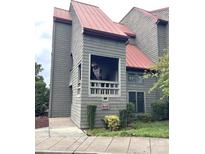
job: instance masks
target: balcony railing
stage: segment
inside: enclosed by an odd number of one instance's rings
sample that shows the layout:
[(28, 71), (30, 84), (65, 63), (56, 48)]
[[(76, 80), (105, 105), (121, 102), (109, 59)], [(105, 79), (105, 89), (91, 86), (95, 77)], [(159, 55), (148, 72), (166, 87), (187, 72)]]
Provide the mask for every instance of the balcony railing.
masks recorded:
[(101, 97), (115, 96), (119, 95), (119, 83), (115, 81), (109, 81), (95, 80), (91, 80), (90, 83), (90, 95), (93, 96), (103, 96)]

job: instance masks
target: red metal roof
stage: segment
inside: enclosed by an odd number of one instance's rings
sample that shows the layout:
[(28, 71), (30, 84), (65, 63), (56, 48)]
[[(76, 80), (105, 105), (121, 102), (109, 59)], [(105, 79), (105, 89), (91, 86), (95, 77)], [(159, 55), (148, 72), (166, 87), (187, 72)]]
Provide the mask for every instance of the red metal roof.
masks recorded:
[(54, 14), (53, 17), (59, 19), (65, 20), (72, 21), (72, 19), (69, 11), (67, 10), (62, 9), (60, 8), (56, 8), (55, 6), (54, 10)]
[[(157, 16), (151, 13), (157, 10), (151, 11), (147, 11), (143, 9), (135, 7), (134, 7), (121, 19), (120, 23), (132, 10), (134, 10), (138, 11), (142, 13), (146, 16), (148, 16), (152, 18), (155, 22), (158, 22), (159, 20), (163, 20), (161, 19)], [(161, 8), (164, 9), (168, 9), (166, 8)]]
[(128, 36), (132, 37), (136, 37), (136, 34), (132, 31), (131, 31), (129, 27), (128, 29), (128, 26), (118, 23), (115, 23), (121, 31), (128, 35)]
[(126, 67), (137, 68), (148, 69), (154, 64), (149, 57), (142, 52), (137, 46), (130, 44), (129, 43), (126, 47)]
[(71, 1), (71, 3), (77, 15), (81, 25), (84, 28), (106, 33), (113, 34), (117, 36), (127, 37), (127, 35), (120, 30), (113, 22), (99, 7), (87, 4), (80, 2), (75, 1)]

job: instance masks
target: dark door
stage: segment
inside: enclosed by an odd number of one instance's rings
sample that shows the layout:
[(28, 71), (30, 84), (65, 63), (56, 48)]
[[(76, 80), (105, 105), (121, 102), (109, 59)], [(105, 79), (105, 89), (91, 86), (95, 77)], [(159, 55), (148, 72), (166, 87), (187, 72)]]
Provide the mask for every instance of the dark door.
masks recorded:
[(133, 103), (135, 108), (135, 113), (136, 111), (136, 92), (129, 92), (129, 103)]
[(144, 113), (145, 112), (144, 109), (144, 92), (137, 92), (137, 103), (138, 113)]

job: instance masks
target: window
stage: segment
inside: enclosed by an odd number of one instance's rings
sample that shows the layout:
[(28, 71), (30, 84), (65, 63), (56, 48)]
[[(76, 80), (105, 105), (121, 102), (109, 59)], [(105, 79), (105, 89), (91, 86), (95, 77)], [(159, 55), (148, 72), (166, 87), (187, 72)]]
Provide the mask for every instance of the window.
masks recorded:
[(82, 80), (81, 79), (81, 64), (79, 64), (78, 69), (78, 81)]
[(128, 81), (131, 82), (135, 82), (136, 78), (135, 80), (135, 74), (133, 73), (128, 73)]
[(142, 74), (138, 75), (140, 74), (136, 75), (136, 82), (139, 84), (143, 84), (144, 81), (143, 76)]
[(89, 90), (89, 94), (90, 96), (106, 98), (105, 99), (104, 101), (107, 100), (108, 97), (117, 97), (120, 95), (119, 76), (119, 67), (120, 59), (118, 58), (105, 57), (103, 56), (91, 55), (90, 58), (90, 77)]
[(135, 112), (140, 113), (144, 113), (145, 111), (145, 103), (144, 96), (144, 92), (136, 92), (132, 91), (134, 92), (129, 92), (128, 95), (129, 103), (132, 103), (133, 104), (135, 108)]
[(78, 79), (77, 92), (78, 96), (80, 94), (81, 86), (81, 64), (79, 64), (78, 67)]
[(91, 55), (91, 59), (90, 72), (90, 79), (92, 80), (96, 80), (113, 81), (118, 81), (118, 67), (119, 59), (117, 58), (113, 58), (101, 56)]
[(70, 65), (71, 63), (70, 67), (70, 71), (72, 71), (73, 67), (73, 57), (71, 53), (70, 58)]
[(144, 113), (145, 112), (144, 109), (144, 92), (137, 92), (137, 103), (138, 113)]
[(143, 84), (144, 83), (143, 74), (129, 73), (128, 74), (128, 83), (132, 83)]

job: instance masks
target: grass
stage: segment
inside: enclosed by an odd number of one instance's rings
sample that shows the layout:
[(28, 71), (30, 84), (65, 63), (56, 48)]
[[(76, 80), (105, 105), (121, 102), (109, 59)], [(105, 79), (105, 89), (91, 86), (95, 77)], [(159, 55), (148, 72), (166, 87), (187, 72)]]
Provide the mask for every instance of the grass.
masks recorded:
[(96, 128), (92, 130), (87, 130), (87, 135), (92, 136), (107, 136), (111, 137), (116, 136), (133, 136), (150, 137), (167, 138), (169, 137), (169, 121), (159, 121), (146, 123), (138, 121), (131, 124), (131, 127), (124, 129), (122, 129), (118, 131), (113, 131), (107, 130), (103, 128)]

